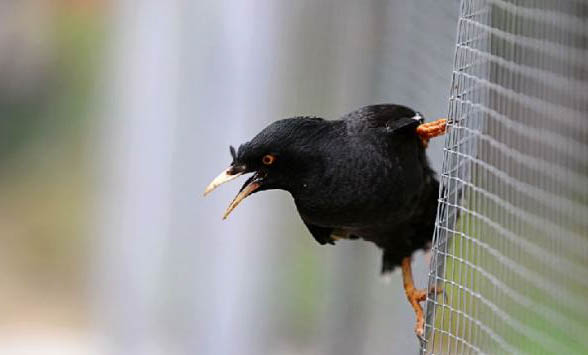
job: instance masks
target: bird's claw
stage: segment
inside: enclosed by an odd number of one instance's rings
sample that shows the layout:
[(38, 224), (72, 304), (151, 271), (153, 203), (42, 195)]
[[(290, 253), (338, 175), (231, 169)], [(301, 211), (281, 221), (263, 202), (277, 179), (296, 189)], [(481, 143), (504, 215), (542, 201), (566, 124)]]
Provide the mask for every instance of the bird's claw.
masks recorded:
[(426, 341), (424, 337), (424, 314), (423, 309), (420, 303), (427, 300), (427, 295), (431, 296), (431, 294), (435, 295), (440, 293), (444, 293), (442, 287), (435, 285), (429, 286), (429, 289), (416, 289), (414, 286), (414, 282), (412, 276), (411, 265), (411, 261), (410, 257), (406, 257), (401, 262), (403, 282), (406, 297), (413, 309), (415, 313), (416, 318), (415, 333), (418, 339), (423, 343)]
[(418, 126), (416, 131), (418, 136), (420, 137), (422, 142), (426, 148), (430, 139), (441, 135), (445, 133), (447, 123), (447, 119), (443, 118), (432, 122), (424, 123)]
[(412, 306), (415, 312), (416, 319), (415, 332), (416, 336), (422, 341), (424, 340), (424, 322), (423, 309), (420, 303), (426, 300), (427, 295), (427, 291), (423, 289), (414, 289), (410, 290), (406, 290), (406, 295), (409, 302)]
[(421, 343), (425, 343), (424, 332), (424, 317), (422, 308), (420, 303), (426, 301), (428, 295), (430, 297), (439, 294), (443, 294), (444, 298), (446, 295), (442, 287), (437, 286), (429, 287), (429, 290), (425, 289), (414, 289), (413, 292), (407, 295), (410, 302), (415, 310), (416, 316), (415, 334)]
[(424, 333), (424, 320), (422, 316), (419, 318), (418, 316), (417, 319), (415, 327), (415, 333), (420, 342), (423, 343), (425, 342)]
[(447, 300), (447, 296), (442, 286), (430, 286), (428, 290), (428, 296), (429, 298), (433, 298), (435, 295), (442, 294), (444, 298), (444, 300)]
[[(436, 295), (442, 294), (441, 295), (443, 296), (443, 300), (446, 305), (448, 302), (448, 297), (442, 286), (430, 286), (428, 290), (428, 298), (437, 301), (437, 299)], [(426, 298), (422, 300), (426, 300)]]
[(418, 324), (416, 328), (415, 326), (415, 333), (417, 337), (421, 344), (422, 346), (426, 341), (424, 335), (424, 324), (422, 328), (418, 328)]

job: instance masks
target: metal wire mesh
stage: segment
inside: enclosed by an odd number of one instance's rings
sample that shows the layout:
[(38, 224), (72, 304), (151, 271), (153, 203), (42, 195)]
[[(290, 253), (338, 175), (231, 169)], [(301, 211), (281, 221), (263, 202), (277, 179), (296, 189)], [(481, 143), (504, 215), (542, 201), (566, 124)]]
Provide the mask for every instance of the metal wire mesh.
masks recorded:
[(429, 285), (440, 285), (445, 293), (430, 296), (426, 305), (426, 339), (422, 351), (427, 354), (514, 353), (545, 354), (588, 354), (588, 150), (588, 3), (577, 0), (564, 1), (560, 0), (462, 0), (449, 110), (449, 129), (446, 137), (441, 182), (442, 186), (433, 246)]

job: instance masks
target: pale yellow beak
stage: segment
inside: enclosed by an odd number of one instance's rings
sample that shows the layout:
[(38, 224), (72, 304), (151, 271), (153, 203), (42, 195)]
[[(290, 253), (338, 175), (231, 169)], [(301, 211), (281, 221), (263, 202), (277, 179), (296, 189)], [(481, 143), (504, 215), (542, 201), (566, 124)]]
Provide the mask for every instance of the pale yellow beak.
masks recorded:
[[(223, 219), (226, 219), (229, 215), (241, 202), (243, 200), (261, 186), (259, 182), (255, 179), (257, 175), (255, 175), (249, 180), (230, 204), (223, 215)], [(236, 178), (242, 175), (243, 171), (239, 172), (235, 172), (235, 168), (229, 167), (215, 178), (206, 188), (204, 192), (204, 196), (208, 195), (208, 194), (214, 190), (219, 186)]]
[(230, 204), (226, 210), (223, 216), (223, 220), (227, 218), (229, 215), (240, 203), (243, 200), (252, 193), (260, 187), (260, 183), (253, 181), (244, 187)]
[(229, 167), (215, 178), (206, 188), (204, 192), (204, 196), (205, 196), (214, 190), (219, 186), (236, 178), (243, 174), (242, 172), (234, 174), (231, 174), (231, 167)]

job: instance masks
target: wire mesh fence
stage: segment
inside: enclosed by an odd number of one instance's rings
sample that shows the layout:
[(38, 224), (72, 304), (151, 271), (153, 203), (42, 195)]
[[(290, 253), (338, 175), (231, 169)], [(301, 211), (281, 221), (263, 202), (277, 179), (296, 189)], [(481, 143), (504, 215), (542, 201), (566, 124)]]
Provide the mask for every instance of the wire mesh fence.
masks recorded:
[(446, 138), (441, 179), (442, 187), (432, 254), (429, 285), (440, 285), (445, 293), (430, 296), (426, 305), (427, 320), (422, 354), (507, 353), (554, 354), (588, 354), (588, 184), (588, 3), (583, 1), (487, 0), (463, 0), (461, 6), (449, 111), (449, 129)]

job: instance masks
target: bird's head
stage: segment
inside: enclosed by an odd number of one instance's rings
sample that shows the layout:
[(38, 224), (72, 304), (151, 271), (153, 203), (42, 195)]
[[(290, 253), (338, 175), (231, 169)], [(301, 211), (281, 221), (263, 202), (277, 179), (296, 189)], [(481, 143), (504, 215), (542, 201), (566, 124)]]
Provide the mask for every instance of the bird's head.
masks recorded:
[(271, 124), (254, 137), (251, 141), (243, 144), (236, 151), (231, 145), (230, 152), (233, 160), (229, 167), (216, 177), (207, 187), (204, 192), (205, 196), (219, 186), (244, 174), (253, 173), (246, 181), (235, 198), (228, 207), (223, 217), (225, 220), (240, 202), (253, 193), (271, 189), (283, 189), (291, 192), (304, 186), (307, 177), (320, 172), (322, 164), (320, 153), (320, 143), (323, 139), (325, 131), (329, 126), (328, 121), (319, 118), (299, 117), (277, 121)]

